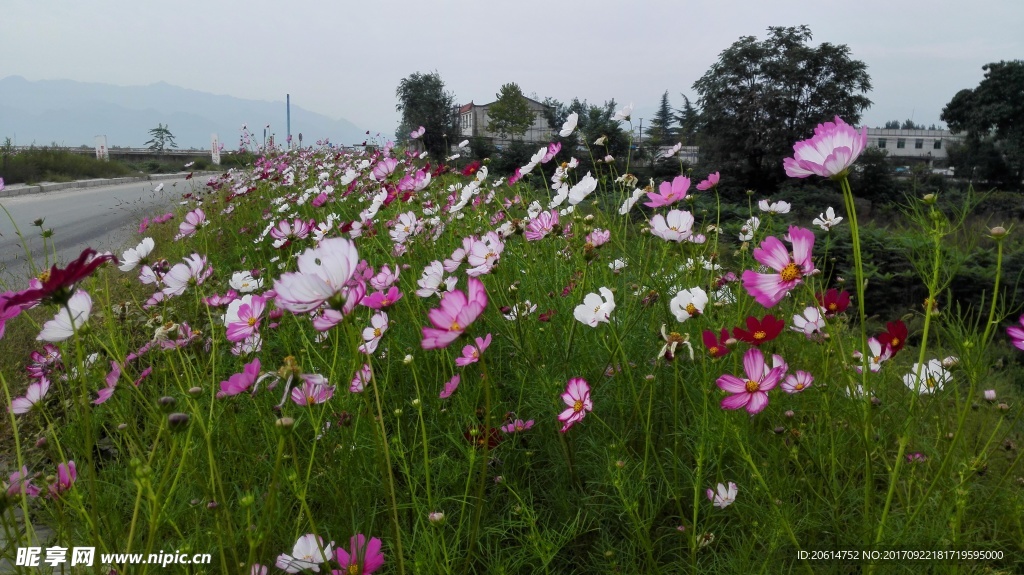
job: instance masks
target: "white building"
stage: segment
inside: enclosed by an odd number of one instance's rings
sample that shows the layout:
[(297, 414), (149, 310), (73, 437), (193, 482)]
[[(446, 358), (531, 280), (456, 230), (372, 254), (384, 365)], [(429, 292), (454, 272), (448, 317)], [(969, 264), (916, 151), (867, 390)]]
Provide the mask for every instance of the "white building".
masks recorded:
[[(482, 105), (477, 105), (471, 101), (469, 104), (464, 105), (459, 108), (460, 133), (464, 138), (477, 137), (489, 138), (498, 148), (511, 142), (511, 138), (502, 138), (488, 129), (489, 121), (489, 109), (495, 102)], [(554, 133), (543, 114), (547, 107), (543, 104), (530, 98), (524, 97), (534, 115), (534, 122), (520, 139), (525, 142), (534, 143), (548, 143), (553, 137)]]
[(965, 138), (962, 134), (954, 135), (948, 130), (911, 130), (868, 128), (868, 146), (886, 150), (890, 158), (904, 158), (930, 162), (937, 160), (945, 160), (949, 157), (947, 151), (949, 144), (959, 143)]

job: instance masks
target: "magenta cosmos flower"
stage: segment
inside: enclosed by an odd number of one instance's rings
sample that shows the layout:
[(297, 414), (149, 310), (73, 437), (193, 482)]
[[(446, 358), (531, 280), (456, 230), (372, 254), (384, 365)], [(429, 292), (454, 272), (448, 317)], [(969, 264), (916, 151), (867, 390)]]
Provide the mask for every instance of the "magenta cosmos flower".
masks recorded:
[(220, 387), (221, 391), (217, 394), (217, 398), (232, 396), (240, 394), (248, 390), (256, 382), (262, 365), (257, 357), (251, 362), (244, 365), (242, 372), (234, 374), (227, 380), (220, 382)]
[(351, 538), (349, 551), (339, 547), (335, 549), (335, 559), (343, 570), (332, 570), (332, 575), (369, 575), (379, 569), (385, 563), (385, 557), (381, 551), (382, 541), (374, 536), (368, 543), (364, 534), (358, 534)]
[(745, 408), (751, 414), (756, 414), (763, 410), (768, 404), (768, 397), (767, 392), (775, 387), (785, 372), (785, 368), (780, 366), (769, 370), (765, 368), (764, 356), (760, 350), (753, 348), (744, 353), (744, 369), (747, 377), (745, 380), (730, 374), (725, 374), (718, 378), (717, 383), (719, 388), (731, 394), (722, 400), (721, 408), (731, 410)]
[(488, 298), (483, 284), (479, 279), (471, 277), (468, 281), (468, 297), (460, 290), (455, 290), (445, 293), (442, 297), (439, 308), (430, 310), (428, 316), (434, 328), (422, 327), (422, 349), (432, 349), (445, 348), (463, 333), (468, 326), (479, 317), (488, 302)]
[(773, 236), (766, 237), (759, 248), (753, 250), (753, 257), (760, 263), (777, 272), (770, 274), (762, 274), (747, 269), (742, 275), (742, 283), (750, 295), (767, 308), (774, 307), (794, 287), (802, 283), (802, 278), (812, 273), (814, 269), (811, 253), (815, 239), (813, 232), (807, 229), (789, 226), (789, 240), (793, 246), (792, 256), (781, 241)]
[(463, 350), (463, 356), (456, 359), (456, 365), (460, 367), (464, 367), (470, 364), (477, 362), (482, 354), (492, 342), (492, 336), (489, 332), (484, 338), (475, 338), (475, 345), (466, 345)]
[(77, 259), (71, 262), (64, 268), (59, 268), (54, 264), (49, 271), (43, 271), (38, 280), (34, 280), (30, 288), (24, 291), (7, 294), (6, 309), (18, 306), (23, 309), (44, 301), (65, 305), (75, 292), (75, 288), (78, 283), (90, 275), (101, 265), (109, 261), (118, 263), (117, 258), (111, 254), (98, 254), (93, 248), (86, 248)]
[(832, 178), (840, 178), (845, 176), (849, 168), (867, 146), (867, 127), (863, 128), (859, 132), (836, 115), (835, 122), (826, 122), (817, 126), (813, 137), (794, 144), (794, 157), (784, 159), (784, 167), (788, 177), (803, 178), (813, 175)]
[(274, 290), (277, 294), (278, 306), (294, 313), (303, 313), (311, 311), (326, 303), (333, 309), (338, 310), (348, 307), (348, 284), (358, 264), (358, 254), (353, 242), (344, 238), (329, 238), (324, 240), (315, 248), (308, 249), (298, 257), (298, 272), (286, 273), (274, 282)]
[(1012, 326), (1007, 329), (1007, 334), (1011, 339), (1012, 345), (1018, 349), (1024, 350), (1024, 314), (1019, 319), (1020, 326)]
[(590, 396), (590, 387), (584, 379), (580, 378), (571, 378), (568, 383), (565, 391), (561, 396), (564, 402), (568, 407), (557, 417), (564, 425), (559, 432), (564, 433), (576, 423), (583, 420), (587, 412), (592, 411), (593, 405)]
[(49, 492), (48, 497), (51, 499), (57, 499), (64, 492), (69, 490), (73, 485), (77, 478), (76, 464), (72, 459), (65, 463), (58, 464), (57, 480), (49, 485)]

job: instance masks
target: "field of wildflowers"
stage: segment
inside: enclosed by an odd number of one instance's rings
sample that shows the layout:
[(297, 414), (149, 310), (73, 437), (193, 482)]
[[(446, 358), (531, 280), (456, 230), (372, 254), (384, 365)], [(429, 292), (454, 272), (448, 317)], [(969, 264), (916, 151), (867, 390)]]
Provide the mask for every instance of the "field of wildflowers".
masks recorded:
[[(30, 357), (8, 358), (0, 375), (13, 474), (0, 480), (0, 515), (10, 548), (41, 544), (32, 530), (13, 521), (11, 507), (53, 529), (59, 546), (91, 545), (106, 553), (213, 553), (213, 566), (175, 566), (187, 573), (659, 573), (834, 572), (841, 565), (798, 552), (820, 550), (963, 550), (989, 553), (972, 561), (855, 561), (866, 572), (1020, 572), (1024, 565), (1024, 465), (1021, 461), (1021, 354), (1024, 349), (1024, 318), (1007, 317), (1022, 304), (999, 282), (1005, 228), (990, 229), (998, 265), (983, 309), (963, 309), (943, 297), (950, 279), (941, 254), (967, 213), (943, 213), (932, 197), (908, 199), (904, 215), (927, 240), (927, 250), (907, 255), (930, 297), (902, 317), (865, 317), (869, 298), (848, 174), (867, 137), (837, 118), (795, 146), (784, 167), (791, 177), (830, 178), (845, 197), (845, 206), (819, 206), (820, 217), (806, 222), (790, 216), (790, 204), (754, 197), (745, 221), (722, 220), (717, 187), (729, 174), (682, 174), (662, 182), (641, 183), (595, 142), (587, 149), (542, 148), (508, 179), (490, 176), (487, 165), (419, 155), (390, 145), (357, 153), (330, 148), (266, 151), (249, 170), (232, 170), (189, 194), (181, 214), (148, 215), (139, 225), (139, 244), (118, 255), (85, 250), (76, 261), (41, 272), (28, 286), (0, 294), (0, 337), (39, 340)], [(852, 239), (854, 263), (841, 277), (820, 271), (836, 238)], [(156, 573), (157, 566), (96, 565), (95, 573)], [(595, 173), (577, 173), (574, 152), (596, 157)]]

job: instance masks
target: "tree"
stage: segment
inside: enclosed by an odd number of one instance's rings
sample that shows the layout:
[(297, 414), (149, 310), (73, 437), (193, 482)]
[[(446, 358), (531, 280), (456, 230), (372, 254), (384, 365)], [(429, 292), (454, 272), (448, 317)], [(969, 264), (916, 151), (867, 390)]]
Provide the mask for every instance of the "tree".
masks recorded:
[[(614, 100), (606, 101), (602, 107), (575, 98), (568, 105), (551, 98), (546, 98), (543, 102), (546, 107), (542, 114), (547, 120), (554, 133), (553, 140), (562, 144), (562, 149), (557, 158), (563, 161), (575, 156), (582, 165), (577, 171), (583, 173), (592, 168), (591, 157), (600, 158), (607, 154), (617, 158), (625, 158), (629, 151), (629, 136), (614, 117), (617, 105)], [(569, 136), (564, 138), (557, 135), (563, 124), (572, 112), (578, 115), (577, 129)], [(607, 137), (603, 146), (597, 146), (592, 143), (602, 136)], [(590, 152), (578, 150), (582, 147), (590, 147)]]
[(915, 123), (912, 119), (906, 119), (902, 124), (899, 129), (906, 130), (922, 130), (926, 128), (923, 124), (919, 125)]
[(425, 129), (422, 141), (427, 151), (436, 158), (442, 160), (449, 154), (450, 146), (458, 141), (458, 116), (454, 93), (444, 91), (444, 82), (436, 71), (428, 74), (415, 73), (401, 80), (396, 90), (396, 96), (399, 100), (395, 110), (403, 114), (398, 135), (399, 141), (408, 137), (408, 133), (422, 125)]
[(865, 63), (850, 58), (850, 50), (847, 46), (824, 43), (815, 48), (808, 45), (813, 35), (807, 26), (793, 27), (769, 27), (769, 37), (762, 42), (751, 36), (743, 37), (721, 53), (718, 61), (694, 84), (701, 110), (702, 156), (753, 188), (778, 184), (784, 177), (782, 159), (792, 154), (792, 144), (810, 136), (817, 124), (840, 115), (848, 124), (857, 124), (862, 111), (872, 103), (864, 94), (872, 88)]
[(675, 121), (675, 117), (672, 112), (669, 102), (668, 91), (666, 90), (663, 95), (658, 109), (651, 121), (649, 131), (650, 141), (651, 145), (656, 147), (674, 144), (673, 140), (675, 135), (675, 131), (672, 126)]
[(884, 129), (896, 129), (896, 130), (900, 129), (900, 122), (897, 120), (893, 120), (891, 121), (887, 121), (884, 126)]
[(152, 138), (144, 144), (151, 150), (157, 152), (162, 152), (168, 148), (177, 148), (173, 134), (169, 131), (168, 126), (158, 123), (158, 127), (151, 129), (148, 133)]
[(700, 113), (692, 104), (689, 98), (685, 94), (681, 94), (684, 101), (683, 107), (676, 110), (675, 118), (679, 125), (679, 135), (681, 142), (685, 145), (695, 145), (696, 135), (700, 125)]
[(497, 100), (490, 107), (488, 113), (489, 119), (488, 130), (503, 138), (509, 138), (522, 137), (534, 122), (536, 115), (530, 107), (519, 86), (515, 83), (510, 83), (502, 86), (500, 90), (496, 95)]
[[(985, 72), (984, 78), (976, 88), (960, 90), (944, 108), (940, 117), (953, 133), (966, 132), (962, 158), (969, 162), (978, 160), (979, 156), (986, 158), (985, 165), (995, 165), (993, 154), (1001, 157), (1005, 165), (1004, 175), (998, 178), (1002, 186), (1020, 188), (1024, 167), (1024, 61), (1016, 60), (985, 64), (982, 68)], [(957, 175), (972, 173), (977, 166), (957, 165)], [(995, 173), (985, 175), (977, 174), (982, 179), (997, 179)]]

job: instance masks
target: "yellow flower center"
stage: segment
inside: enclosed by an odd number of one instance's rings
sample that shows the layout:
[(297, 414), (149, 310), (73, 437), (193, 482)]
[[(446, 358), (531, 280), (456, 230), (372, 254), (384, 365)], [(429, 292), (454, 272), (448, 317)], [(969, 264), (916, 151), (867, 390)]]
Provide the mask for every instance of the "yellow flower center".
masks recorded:
[(839, 308), (838, 307), (836, 303), (831, 303), (828, 305), (828, 309), (831, 311), (835, 311)]
[(710, 354), (715, 355), (717, 355), (719, 351), (719, 350), (718, 346), (713, 346), (709, 348), (709, 350)]
[(454, 321), (451, 325), (449, 329), (451, 331), (462, 331), (462, 326), (457, 322), (459, 321)]
[(767, 336), (766, 332), (764, 331), (759, 330), (754, 333), (753, 336), (755, 340), (761, 340), (766, 338)]
[(800, 391), (804, 389), (805, 385), (804, 383), (797, 383), (794, 387), (795, 390)]
[(747, 380), (745, 386), (746, 392), (753, 393), (759, 390), (759, 383), (752, 380)]
[(700, 314), (700, 310), (699, 310), (695, 307), (693, 303), (688, 303), (685, 309), (690, 316), (695, 316), (699, 314)]
[(360, 575), (362, 572), (360, 565), (357, 563), (351, 563), (346, 570), (349, 575)]
[(306, 398), (307, 402), (307, 405), (311, 405), (315, 403), (315, 397), (310, 395), (309, 394)]
[(891, 341), (891, 345), (894, 347), (898, 346), (899, 345), (901, 340), (899, 338), (895, 337), (893, 337)]
[(46, 283), (50, 277), (50, 271), (44, 271), (39, 274), (38, 278), (41, 282)]
[(381, 329), (379, 328), (374, 328), (373, 334), (374, 332), (374, 337), (377, 338), (381, 337), (382, 333)]
[(254, 317), (250, 317), (247, 321), (248, 326), (252, 327), (256, 325), (257, 319)]
[(800, 278), (802, 274), (800, 269), (796, 264), (791, 262), (780, 273), (780, 277), (784, 282), (788, 282), (796, 280)]
[(573, 409), (574, 413), (577, 413), (583, 410), (584, 406), (583, 402), (581, 400), (577, 400), (574, 402)]
[(935, 379), (931, 377), (930, 377), (926, 379), (926, 384), (929, 389), (932, 389), (936, 387), (937, 383)]

